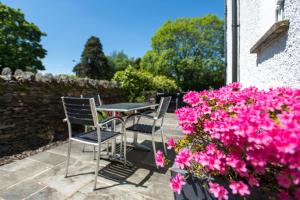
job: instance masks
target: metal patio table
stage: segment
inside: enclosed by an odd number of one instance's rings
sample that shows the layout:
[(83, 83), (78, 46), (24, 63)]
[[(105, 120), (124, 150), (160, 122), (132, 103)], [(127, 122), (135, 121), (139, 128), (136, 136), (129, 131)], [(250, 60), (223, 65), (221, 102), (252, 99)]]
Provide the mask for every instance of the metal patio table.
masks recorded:
[[(134, 112), (136, 113), (137, 111), (149, 108), (157, 107), (158, 105), (159, 104), (143, 103), (117, 103), (113, 104), (106, 104), (99, 106), (96, 107), (97, 111), (112, 112), (112, 116), (116, 116), (116, 112)], [(137, 140), (137, 134), (135, 131), (134, 136), (133, 143), (129, 143), (126, 145), (131, 146), (132, 146), (136, 149), (141, 150), (150, 151), (150, 148), (149, 148), (144, 145), (138, 143)], [(116, 140), (114, 139), (112, 143), (112, 149), (111, 149), (113, 158), (114, 157), (118, 157), (116, 155)], [(115, 122), (113, 122), (112, 127), (112, 128), (114, 131), (116, 126)]]

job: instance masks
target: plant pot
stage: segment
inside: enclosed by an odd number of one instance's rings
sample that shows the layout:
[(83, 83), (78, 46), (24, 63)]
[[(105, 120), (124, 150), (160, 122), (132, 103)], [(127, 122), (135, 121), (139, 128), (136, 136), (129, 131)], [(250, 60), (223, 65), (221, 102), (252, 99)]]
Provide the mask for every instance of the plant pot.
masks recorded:
[[(186, 177), (187, 177), (186, 182), (186, 184), (184, 185), (180, 194), (176, 193), (174, 193), (174, 199), (177, 200), (217, 200), (209, 191), (209, 189), (206, 185), (204, 180), (200, 180), (199, 178), (192, 175), (188, 175), (187, 171), (179, 169), (175, 167), (171, 168), (171, 176), (173, 177), (177, 174), (179, 173)], [(269, 200), (271, 196), (272, 197), (276, 196), (272, 193), (264, 192), (261, 191), (257, 188), (251, 188), (251, 195), (246, 197), (242, 197), (238, 195), (234, 195), (230, 193), (229, 184), (225, 179), (219, 178), (217, 178), (213, 181), (221, 185), (227, 189), (229, 193), (228, 197), (229, 197), (230, 200), (246, 200), (244, 199), (253, 200)]]
[[(198, 178), (192, 175), (186, 179), (186, 184), (184, 185), (180, 194), (176, 193), (174, 193), (174, 199), (177, 200), (213, 200), (215, 199), (210, 192), (209, 194), (208, 188), (203, 187), (204, 182)], [(181, 174), (186, 177), (187, 175), (187, 171), (178, 169), (179, 168), (172, 168), (171, 171), (171, 176), (173, 177), (177, 175), (178, 173)]]

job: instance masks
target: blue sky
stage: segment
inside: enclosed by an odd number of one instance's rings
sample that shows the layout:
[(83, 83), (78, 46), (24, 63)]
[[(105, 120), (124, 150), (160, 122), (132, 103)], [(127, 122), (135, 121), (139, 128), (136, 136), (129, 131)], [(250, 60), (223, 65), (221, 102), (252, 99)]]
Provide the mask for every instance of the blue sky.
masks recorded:
[(115, 50), (122, 50), (130, 57), (142, 57), (146, 51), (150, 49), (151, 39), (157, 29), (167, 20), (173, 20), (180, 17), (193, 17), (205, 15), (209, 13), (214, 13), (223, 19), (224, 7), (223, 0), (4, 0), (1, 2), (14, 8), (20, 8), (25, 14), (27, 20), (34, 23), (39, 26), (41, 30), (48, 35), (42, 39), (43, 47), (49, 52), (43, 62), (46, 68), (46, 72), (57, 74), (62, 73), (71, 74), (74, 64), (73, 60), (79, 61), (82, 50), (87, 39), (92, 35), (99, 37), (102, 43), (105, 54), (109, 55)]

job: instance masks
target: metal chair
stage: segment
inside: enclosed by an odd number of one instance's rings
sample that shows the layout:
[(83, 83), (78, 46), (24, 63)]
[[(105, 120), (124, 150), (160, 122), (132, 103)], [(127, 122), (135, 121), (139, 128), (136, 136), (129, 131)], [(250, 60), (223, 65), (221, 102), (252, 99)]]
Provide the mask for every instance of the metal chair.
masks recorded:
[[(163, 145), (165, 154), (167, 155), (167, 153), (166, 146), (164, 141), (163, 126), (164, 118), (169, 106), (171, 99), (171, 97), (162, 97), (158, 107), (155, 113), (154, 114), (144, 113), (139, 113), (133, 114), (127, 117), (125, 121), (125, 127), (127, 123), (127, 122), (131, 120), (135, 120), (137, 117), (137, 123), (135, 123), (131, 126), (126, 128), (126, 130), (137, 132), (142, 134), (151, 135), (152, 137), (152, 143), (154, 155), (154, 159), (155, 158), (156, 150), (154, 138), (154, 134), (159, 131), (160, 131)], [(139, 123), (141, 118), (144, 118), (149, 119), (152, 121), (152, 125), (145, 124), (141, 124)], [(158, 121), (160, 121), (160, 124), (157, 124)]]
[(81, 98), (93, 98), (95, 102), (96, 107), (97, 106), (99, 106), (103, 105), (103, 103), (99, 94), (95, 95), (80, 95)]
[[(95, 102), (96, 107), (99, 106), (103, 105), (100, 95), (99, 94), (97, 95), (80, 95), (81, 98), (93, 98)], [(97, 112), (98, 116), (100, 116), (102, 121), (103, 119), (104, 121), (105, 117), (102, 113), (103, 112)], [(106, 151), (107, 149), (107, 155), (109, 152), (108, 153), (109, 145), (109, 141), (107, 141), (107, 146)], [(90, 127), (89, 126), (85, 126), (85, 131), (87, 132)], [(94, 155), (94, 160), (95, 158), (95, 145), (93, 149)], [(84, 143), (82, 151), (84, 152), (85, 150), (85, 145)], [(108, 126), (107, 124), (105, 128), (108, 128)]]
[(179, 93), (161, 93), (157, 92), (156, 95), (156, 102), (160, 102), (159, 101), (161, 97), (166, 97), (171, 96), (170, 106), (169, 106), (168, 110), (172, 112), (173, 112), (178, 109), (180, 105), (178, 104), (181, 102), (179, 102), (181, 94), (182, 93), (177, 92)]
[[(66, 117), (65, 121), (67, 122), (69, 135), (68, 150), (66, 168), (66, 176), (67, 178), (71, 149), (71, 143), (74, 141), (95, 146), (98, 147), (97, 160), (95, 170), (95, 174), (94, 191), (96, 188), (96, 186), (100, 160), (101, 144), (109, 140), (114, 139), (121, 134), (121, 144), (120, 153), (121, 155), (123, 140), (123, 136), (125, 137), (124, 150), (124, 163), (126, 166), (126, 136), (124, 120), (118, 117), (109, 118), (99, 123), (98, 121), (96, 107), (94, 98), (80, 98), (66, 97), (62, 97), (63, 105)], [(122, 128), (121, 132), (109, 131), (102, 128), (107, 124), (114, 121), (120, 121), (122, 124)], [(72, 125), (74, 124), (86, 126), (92, 126), (96, 129), (89, 131), (76, 133), (72, 131)]]

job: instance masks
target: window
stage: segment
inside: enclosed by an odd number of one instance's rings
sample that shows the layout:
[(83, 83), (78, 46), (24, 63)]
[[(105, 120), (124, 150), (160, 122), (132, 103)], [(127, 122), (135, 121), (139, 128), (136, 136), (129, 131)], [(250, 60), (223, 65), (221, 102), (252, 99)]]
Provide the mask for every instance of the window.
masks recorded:
[(280, 21), (284, 19), (284, 0), (277, 0), (276, 13), (276, 21)]
[[(275, 39), (280, 37), (289, 30), (289, 20), (287, 20), (284, 14), (284, 0), (272, 0), (272, 1), (277, 2), (273, 4), (273, 10), (276, 4), (276, 11), (275, 20), (276, 21), (260, 38), (250, 49), (250, 53), (259, 53), (265, 48), (272, 44), (276, 41)], [(270, 2), (265, 0), (265, 4), (269, 3)], [(272, 22), (274, 21), (273, 17)], [(267, 8), (266, 6), (263, 8)], [(266, 20), (270, 21), (269, 19)], [(264, 12), (261, 13), (264, 14)]]

